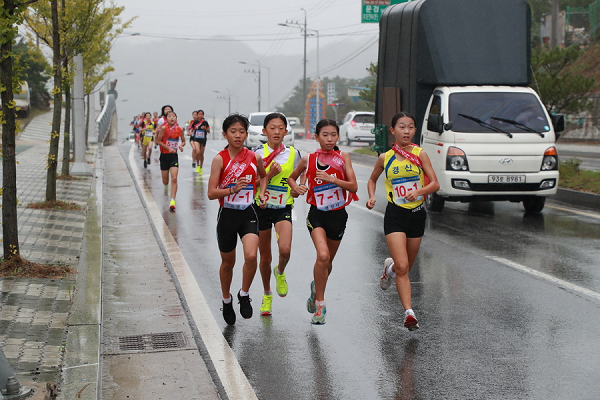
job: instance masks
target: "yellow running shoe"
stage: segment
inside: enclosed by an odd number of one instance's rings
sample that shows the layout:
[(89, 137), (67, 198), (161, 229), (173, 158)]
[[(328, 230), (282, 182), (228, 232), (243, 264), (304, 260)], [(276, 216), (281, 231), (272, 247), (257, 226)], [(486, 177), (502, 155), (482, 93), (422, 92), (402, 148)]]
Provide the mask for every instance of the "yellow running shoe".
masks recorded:
[(201, 176), (203, 174), (203, 170), (202, 167), (199, 167), (198, 172)]
[(201, 169), (199, 165), (196, 167), (196, 172), (199, 173), (201, 172)]
[(265, 316), (269, 316), (272, 315), (272, 301), (273, 297), (274, 296), (270, 295), (263, 294), (263, 298), (260, 310), (261, 315)]
[(173, 198), (170, 202), (170, 208), (171, 210), (175, 210), (176, 206), (175, 208), (175, 201)]
[(278, 267), (277, 265), (274, 269), (274, 273), (276, 280), (276, 290), (278, 294), (280, 297), (284, 297), (287, 295), (288, 291), (288, 285), (286, 280), (285, 273), (278, 274)]

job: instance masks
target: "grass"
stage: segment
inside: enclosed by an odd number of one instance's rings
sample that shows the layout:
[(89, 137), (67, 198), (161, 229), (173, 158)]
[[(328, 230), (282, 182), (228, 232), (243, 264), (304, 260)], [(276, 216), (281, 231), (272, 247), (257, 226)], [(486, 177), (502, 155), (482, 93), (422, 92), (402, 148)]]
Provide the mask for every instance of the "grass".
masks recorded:
[(362, 147), (358, 149), (353, 150), (354, 154), (355, 153), (372, 156), (376, 157), (378, 156), (377, 152), (373, 151), (371, 148), (371, 146), (365, 146), (367, 147)]
[(580, 170), (579, 167), (582, 161), (576, 158), (572, 158), (560, 163), (559, 168), (560, 177), (558, 186), (570, 189), (580, 191), (598, 194), (600, 194), (600, 172), (585, 170)]

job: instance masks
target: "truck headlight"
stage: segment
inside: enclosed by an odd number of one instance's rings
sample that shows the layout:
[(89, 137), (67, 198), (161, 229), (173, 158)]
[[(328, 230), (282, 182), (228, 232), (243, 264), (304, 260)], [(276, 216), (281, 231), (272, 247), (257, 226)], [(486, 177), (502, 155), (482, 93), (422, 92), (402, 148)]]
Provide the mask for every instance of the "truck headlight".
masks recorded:
[(446, 167), (447, 170), (458, 171), (467, 171), (469, 170), (467, 158), (465, 153), (461, 149), (454, 147), (450, 147), (447, 154)]
[(557, 151), (555, 147), (550, 147), (545, 151), (540, 171), (544, 171), (557, 170), (558, 168), (558, 158)]

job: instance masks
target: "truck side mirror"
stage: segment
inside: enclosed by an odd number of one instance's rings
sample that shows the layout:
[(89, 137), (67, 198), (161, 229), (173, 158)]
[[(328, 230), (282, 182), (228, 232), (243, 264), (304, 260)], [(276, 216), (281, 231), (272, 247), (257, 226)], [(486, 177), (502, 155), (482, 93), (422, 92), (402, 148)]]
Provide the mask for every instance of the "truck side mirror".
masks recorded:
[(564, 119), (564, 115), (560, 114), (555, 114), (551, 115), (551, 118), (555, 133), (561, 132), (564, 131), (565, 127)]
[(444, 133), (443, 132), (444, 127), (443, 120), (441, 116), (436, 114), (429, 114), (427, 122), (427, 128), (428, 130), (433, 132), (437, 132), (440, 134)]

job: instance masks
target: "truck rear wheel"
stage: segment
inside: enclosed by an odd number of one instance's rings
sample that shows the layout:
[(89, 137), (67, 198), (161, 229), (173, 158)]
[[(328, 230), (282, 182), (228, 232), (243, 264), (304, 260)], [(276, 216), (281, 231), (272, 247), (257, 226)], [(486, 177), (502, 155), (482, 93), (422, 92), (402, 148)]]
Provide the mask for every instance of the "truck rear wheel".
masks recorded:
[(440, 212), (444, 209), (445, 200), (441, 197), (435, 193), (433, 193), (426, 196), (425, 203), (427, 210), (436, 212)]
[(525, 209), (526, 213), (538, 213), (542, 211), (544, 207), (545, 203), (545, 197), (532, 197), (523, 200), (523, 205)]

